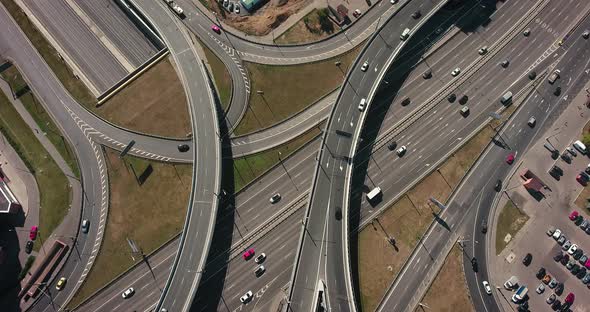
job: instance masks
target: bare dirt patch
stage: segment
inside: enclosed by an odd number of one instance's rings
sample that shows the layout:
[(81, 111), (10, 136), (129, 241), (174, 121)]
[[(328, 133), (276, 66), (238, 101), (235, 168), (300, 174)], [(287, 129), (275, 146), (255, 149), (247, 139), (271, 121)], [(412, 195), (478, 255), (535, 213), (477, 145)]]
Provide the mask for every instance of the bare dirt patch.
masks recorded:
[(274, 41), (277, 43), (284, 44), (298, 44), (316, 42), (333, 34), (338, 31), (338, 27), (328, 16), (328, 8), (322, 9), (315, 9), (309, 13)]
[(162, 136), (183, 138), (191, 131), (190, 120), (184, 89), (171, 62), (167, 58), (155, 65), (101, 106), (94, 111), (99, 115), (117, 125), (140, 132)]
[[(433, 283), (430, 287), (422, 301), (423, 304), (438, 312), (469, 312), (474, 311), (472, 303), (468, 295), (467, 286), (465, 282), (462, 267), (462, 252), (456, 245), (451, 251)], [(421, 307), (414, 310), (417, 312), (425, 311)], [(430, 310), (426, 307), (426, 311)]]
[(217, 0), (201, 0), (204, 4), (219, 15), (223, 22), (249, 35), (262, 36), (270, 33), (274, 29), (284, 22), (290, 16), (294, 14), (311, 3), (311, 0), (289, 0), (282, 4), (277, 0), (270, 0), (251, 15), (240, 15), (227, 12)]

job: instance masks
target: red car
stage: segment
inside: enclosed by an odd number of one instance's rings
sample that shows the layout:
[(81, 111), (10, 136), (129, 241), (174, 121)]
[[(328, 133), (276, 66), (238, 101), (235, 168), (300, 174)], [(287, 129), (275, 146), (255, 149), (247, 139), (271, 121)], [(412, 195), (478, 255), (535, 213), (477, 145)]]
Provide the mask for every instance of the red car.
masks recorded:
[(221, 31), (220, 27), (216, 25), (212, 25), (211, 28), (213, 31), (219, 34), (221, 33)]
[(575, 296), (574, 294), (570, 292), (567, 296), (565, 300), (566, 303), (572, 304), (574, 302)]
[(244, 251), (243, 258), (244, 260), (248, 260), (254, 256), (255, 252), (256, 251), (252, 248), (250, 249), (245, 252)]
[(590, 259), (588, 259), (585, 263), (585, 265), (584, 266), (588, 269), (590, 269)]
[(29, 236), (30, 240), (34, 241), (36, 239), (38, 232), (38, 227), (36, 226), (32, 226), (30, 232)]
[(510, 153), (506, 158), (506, 163), (510, 165), (514, 162), (515, 156), (515, 154), (514, 153)]
[(575, 210), (571, 212), (569, 216), (569, 218), (572, 222), (573, 221), (578, 217), (579, 213)]

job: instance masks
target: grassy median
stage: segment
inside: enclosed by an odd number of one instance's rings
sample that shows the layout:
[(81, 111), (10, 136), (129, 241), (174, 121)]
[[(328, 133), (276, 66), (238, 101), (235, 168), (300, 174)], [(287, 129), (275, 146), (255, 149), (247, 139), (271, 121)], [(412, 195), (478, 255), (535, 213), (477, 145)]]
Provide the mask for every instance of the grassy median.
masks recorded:
[[(37, 183), (40, 195), (39, 220), (39, 229), (42, 234), (41, 241), (50, 235), (53, 231), (62, 221), (68, 211), (70, 203), (70, 185), (64, 174), (57, 165), (53, 159), (37, 139), (32, 131), (20, 116), (10, 102), (6, 95), (0, 92), (0, 130), (6, 138), (8, 142), (15, 150), (28, 168), (33, 174)], [(35, 249), (39, 250), (40, 244), (35, 244)]]
[[(323, 96), (337, 89), (344, 79), (350, 65), (362, 48), (362, 43), (354, 49), (337, 57), (314, 63), (286, 66), (263, 65), (246, 62), (245, 64), (251, 78), (251, 93), (248, 110), (234, 132), (238, 136), (271, 126), (283, 120), (300, 112)], [(339, 66), (334, 65), (337, 61), (341, 62)], [(258, 94), (260, 90), (264, 94)]]
[(60, 129), (56, 125), (51, 117), (39, 102), (29, 88), (26, 82), (18, 70), (14, 65), (2, 72), (2, 76), (10, 85), (13, 91), (35, 121), (41, 130), (56, 148), (71, 169), (76, 177), (80, 176), (78, 165), (74, 152), (61, 133)]
[(203, 49), (212, 72), (212, 77), (216, 85), (221, 106), (224, 111), (227, 111), (228, 107), (229, 107), (232, 95), (232, 83), (231, 76), (224, 63), (209, 49), (205, 45), (201, 43)]
[[(374, 310), (412, 252), (414, 248), (430, 224), (433, 220), (433, 213), (438, 213), (438, 208), (429, 203), (429, 198), (434, 197), (443, 203), (447, 201), (453, 189), (457, 187), (462, 178), (484, 149), (493, 134), (492, 130), (486, 127), (443, 163), (439, 170), (433, 172), (425, 178), (398, 201), (384, 211), (373, 224), (366, 227), (358, 233), (358, 247), (359, 279), (362, 310), (367, 311)], [(391, 246), (386, 239), (388, 235), (396, 238), (397, 243), (395, 247)]]
[[(516, 234), (529, 219), (528, 215), (524, 213), (509, 200), (502, 209), (499, 215), (498, 219), (498, 223), (496, 227), (496, 254), (499, 255), (513, 238)], [(507, 235), (510, 235), (510, 239), (507, 240)]]
[[(75, 307), (94, 292), (134, 264), (126, 238), (133, 239), (146, 255), (181, 231), (183, 227), (190, 192), (192, 173), (192, 165), (174, 165), (148, 161), (133, 157), (125, 157), (125, 161), (121, 160), (118, 152), (108, 149), (106, 154), (109, 176), (110, 198), (109, 212), (102, 246), (94, 264), (85, 281), (70, 303), (69, 308)], [(153, 170), (141, 186), (136, 177), (140, 177), (150, 166)], [(135, 257), (137, 261), (142, 258)]]
[(310, 12), (299, 21), (278, 37), (275, 42), (279, 44), (299, 44), (316, 42), (329, 36), (340, 30), (336, 24), (328, 17), (328, 8), (323, 8), (321, 9), (315, 9)]
[(460, 248), (455, 246), (447, 257), (441, 269), (422, 300), (421, 303), (428, 307), (425, 309), (420, 307), (415, 310), (417, 312), (428, 311), (430, 307), (433, 311), (446, 312), (470, 312), (475, 310), (469, 296), (469, 291), (465, 281), (462, 262), (463, 254)]

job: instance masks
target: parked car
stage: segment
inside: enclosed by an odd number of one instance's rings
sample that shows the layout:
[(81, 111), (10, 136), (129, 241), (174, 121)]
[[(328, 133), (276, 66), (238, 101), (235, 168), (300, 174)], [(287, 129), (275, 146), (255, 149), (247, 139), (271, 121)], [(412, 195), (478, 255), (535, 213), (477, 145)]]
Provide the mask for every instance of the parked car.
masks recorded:
[(571, 241), (568, 240), (563, 244), (562, 249), (568, 251), (569, 251), (569, 247), (570, 248), (572, 244)]
[(554, 233), (556, 229), (554, 226), (550, 226), (546, 233), (547, 235), (551, 237)]
[(571, 304), (573, 303), (575, 299), (575, 295), (574, 294), (570, 292), (567, 296), (565, 300), (565, 302)]
[(574, 157), (578, 156), (577, 155), (577, 153), (574, 148), (570, 147), (567, 147), (566, 150)]
[(555, 311), (559, 310), (561, 307), (561, 302), (559, 300), (555, 300), (552, 305), (551, 308)]
[(36, 239), (38, 232), (38, 227), (36, 226), (32, 226), (30, 230), (29, 237), (30, 240), (34, 241)]
[(25, 252), (28, 254), (30, 254), (32, 251), (34, 244), (34, 242), (29, 240), (29, 242), (28, 240), (25, 246)]
[(556, 295), (555, 294), (551, 294), (546, 300), (547, 305), (548, 304), (552, 304), (556, 299)]
[(578, 248), (577, 251), (576, 249), (572, 255), (575, 260), (579, 260), (583, 254), (583, 250)]
[(584, 219), (583, 216), (579, 215), (574, 222), (577, 226), (578, 226), (582, 223)]
[(554, 276), (549, 283), (548, 286), (553, 289), (554, 288), (556, 287), (558, 282), (557, 281)]
[(563, 245), (565, 243), (566, 239), (567, 239), (565, 235), (562, 235), (557, 241), (557, 242), (559, 245)]
[(548, 284), (551, 280), (552, 278), (550, 274), (544, 274), (546, 275), (542, 278), (542, 282), (546, 284)]
[(583, 267), (582, 266), (576, 275), (577, 278), (580, 279), (584, 278), (587, 272), (587, 269)]
[(566, 268), (571, 271), (573, 268), (575, 264), (576, 266), (575, 261), (576, 260), (570, 259), (570, 260), (566, 265)]
[(558, 284), (554, 290), (555, 294), (560, 295), (563, 293), (564, 288), (564, 284), (562, 283), (558, 283)]
[(560, 263), (563, 265), (566, 265), (569, 261), (569, 256), (568, 254), (564, 254), (561, 260), (560, 259)]
[(355, 9), (353, 13), (351, 14), (356, 18), (361, 17), (359, 16), (363, 13), (358, 9)]
[(552, 236), (555, 240), (558, 240), (561, 236), (561, 230), (559, 229), (555, 229), (555, 230)]
[(542, 294), (545, 290), (545, 286), (542, 282), (541, 285), (540, 283), (536, 289), (536, 291), (538, 294)]
[(542, 279), (545, 275), (545, 268), (541, 267), (540, 269), (539, 267), (539, 270), (536, 275), (538, 279)]
[(530, 265), (530, 264), (532, 261), (532, 254), (528, 253), (527, 253), (525, 257), (524, 256), (522, 263), (526, 266)]
[(253, 297), (253, 295), (252, 291), (247, 291), (240, 299), (241, 303), (246, 304), (244, 303), (248, 303)]
[(576, 181), (581, 184), (581, 185), (586, 186), (588, 182), (587, 181), (581, 174), (578, 174), (576, 177)]
[(536, 274), (536, 277), (539, 279), (543, 279), (546, 274), (546, 270), (542, 267), (541, 267)]
[(590, 283), (590, 273), (587, 272), (585, 276), (582, 278), (582, 282), (583, 284), (587, 284)]
[(560, 252), (559, 252), (553, 257), (554, 261), (558, 262), (561, 261), (562, 257), (563, 259), (563, 254)]
[(575, 275), (579, 272), (580, 268), (580, 266), (574, 262), (574, 264), (571, 269), (570, 272), (574, 275)]
[(130, 287), (122, 293), (122, 297), (123, 299), (127, 299), (131, 297), (135, 292), (134, 288), (132, 287)]
[(575, 210), (571, 212), (569, 216), (569, 219), (572, 221), (576, 220), (577, 216), (578, 218), (579, 212), (576, 210)]
[(249, 249), (243, 253), (243, 259), (247, 261), (248, 260), (254, 256), (255, 252), (254, 248), (251, 248)]
[(571, 255), (575, 254), (574, 253), (578, 248), (577, 244), (573, 244), (569, 247), (568, 252)]
[(584, 265), (588, 259), (588, 256), (584, 254), (584, 255), (581, 256), (579, 260), (579, 263), (582, 265)]

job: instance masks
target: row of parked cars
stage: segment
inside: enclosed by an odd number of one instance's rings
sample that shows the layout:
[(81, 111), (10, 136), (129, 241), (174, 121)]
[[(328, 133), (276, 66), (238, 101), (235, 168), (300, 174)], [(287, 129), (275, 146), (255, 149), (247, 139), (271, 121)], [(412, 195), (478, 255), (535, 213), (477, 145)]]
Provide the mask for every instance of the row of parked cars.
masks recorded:
[(545, 285), (550, 288), (555, 292), (548, 297), (547, 296), (546, 303), (551, 305), (551, 308), (555, 311), (559, 311), (568, 312), (572, 310), (570, 308), (573, 303), (575, 299), (575, 295), (570, 292), (566, 297), (563, 303), (556, 297), (563, 294), (564, 288), (564, 283), (558, 281), (547, 272), (545, 268), (541, 267), (537, 273), (536, 272), (536, 277), (541, 280), (542, 283), (537, 287), (536, 291), (538, 294), (542, 294), (546, 288), (545, 289)]

